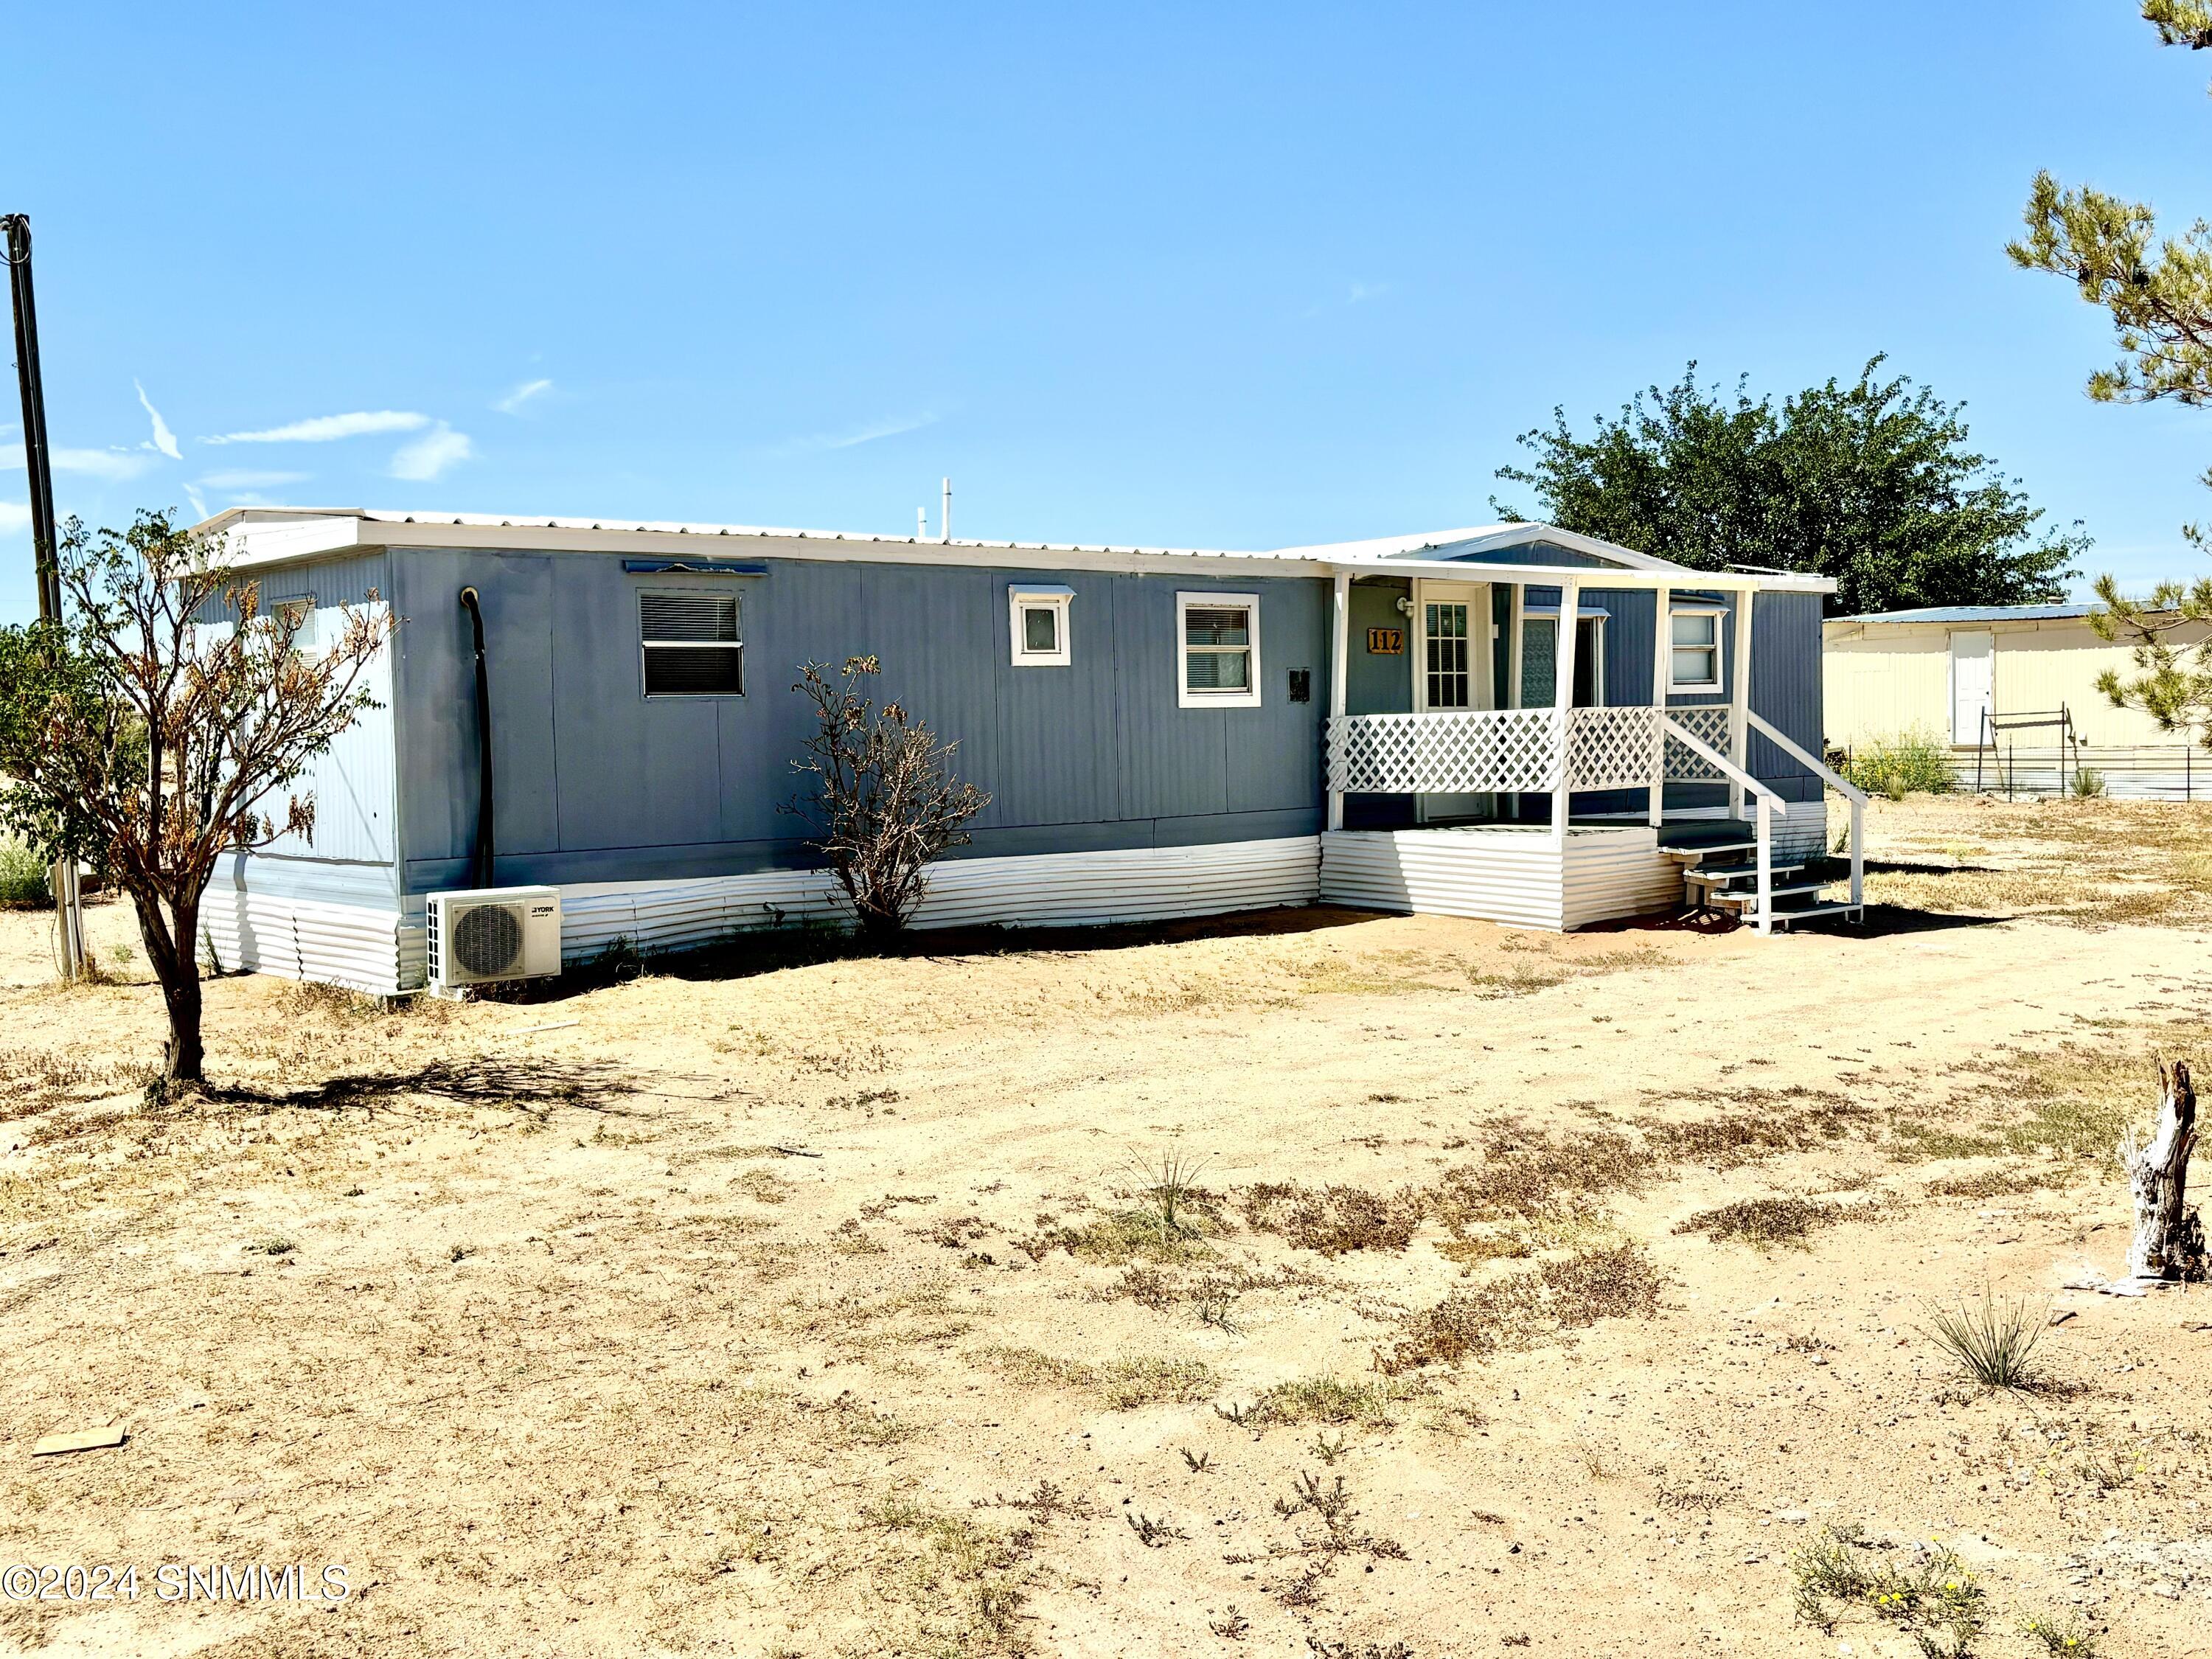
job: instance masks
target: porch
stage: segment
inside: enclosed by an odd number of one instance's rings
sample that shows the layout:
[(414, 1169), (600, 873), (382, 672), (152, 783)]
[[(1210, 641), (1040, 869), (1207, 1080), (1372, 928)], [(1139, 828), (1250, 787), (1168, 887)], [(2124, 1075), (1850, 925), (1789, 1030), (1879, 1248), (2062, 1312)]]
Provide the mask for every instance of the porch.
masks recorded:
[[(1553, 930), (1695, 907), (1736, 912), (1764, 934), (1814, 915), (1856, 913), (1862, 904), (1863, 796), (1753, 705), (1753, 602), (1766, 577), (1744, 573), (1693, 573), (1656, 561), (1599, 570), (1589, 564), (1477, 562), (1479, 553), (1336, 574), (1322, 879), (1323, 897), (1383, 908), (1462, 915)], [(1352, 651), (1355, 598), (1367, 617), (1387, 596), (1407, 626), (1365, 629), (1370, 658), (1402, 647), (1403, 664), (1355, 663)], [(1828, 860), (1825, 789), (1844, 793), (1851, 823), (1844, 860)]]

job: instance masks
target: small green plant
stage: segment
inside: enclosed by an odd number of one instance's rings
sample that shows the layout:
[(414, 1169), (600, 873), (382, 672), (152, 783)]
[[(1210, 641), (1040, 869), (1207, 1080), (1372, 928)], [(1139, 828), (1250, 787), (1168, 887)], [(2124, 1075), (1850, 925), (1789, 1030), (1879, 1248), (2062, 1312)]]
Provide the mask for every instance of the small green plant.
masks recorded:
[(279, 1236), (270, 1236), (250, 1244), (246, 1247), (250, 1253), (272, 1257), (281, 1257), (293, 1253), (296, 1247), (291, 1240)]
[(1333, 1468), (1348, 1448), (1347, 1437), (1340, 1431), (1333, 1441), (1318, 1434), (1308, 1448), (1327, 1467)]
[(1195, 1474), (1208, 1473), (1212, 1468), (1211, 1453), (1207, 1452), (1194, 1453), (1187, 1448), (1178, 1448), (1189, 1473)]
[(1952, 1550), (1933, 1544), (1917, 1548), (1912, 1565), (1900, 1566), (1871, 1559), (1871, 1547), (1856, 1527), (1830, 1528), (1800, 1550), (1791, 1562), (1797, 1617), (1826, 1633), (1834, 1631), (1842, 1610), (1854, 1607), (1899, 1627), (1928, 1659), (1965, 1659), (1986, 1622), (1984, 1589)]
[(2081, 766), (2073, 775), (2069, 785), (2071, 795), (2078, 799), (2090, 799), (2102, 797), (2106, 793), (2106, 781), (2102, 773), (2094, 769)]
[(45, 907), (49, 902), (48, 873), (42, 860), (27, 842), (13, 836), (0, 836), (0, 908)]
[(1130, 1160), (1133, 1171), (1140, 1180), (1139, 1194), (1149, 1200), (1164, 1237), (1176, 1239), (1194, 1236), (1197, 1230), (1186, 1221), (1183, 1212), (1193, 1207), (1200, 1191), (1196, 1180), (1206, 1161), (1172, 1146), (1149, 1160), (1133, 1151)]
[(2031, 1616), (2023, 1621), (2021, 1630), (2051, 1655), (2067, 1656), (2069, 1659), (2094, 1659), (2095, 1651), (2093, 1630), (2077, 1612), (2060, 1619)]
[(2026, 1392), (2041, 1387), (2047, 1379), (2033, 1355), (2048, 1324), (2048, 1308), (2027, 1297), (1999, 1298), (1985, 1286), (1978, 1303), (1962, 1302), (1956, 1309), (1939, 1307), (1930, 1310), (1927, 1335), (1970, 1376), (1985, 1389)]
[(1908, 793), (1948, 793), (1956, 785), (1948, 748), (1936, 733), (1915, 728), (1901, 733), (1867, 739), (1851, 751), (1842, 771), (1849, 781), (1864, 791), (1883, 793), (1893, 800), (1902, 800)]
[(1130, 1526), (1147, 1548), (1160, 1548), (1173, 1541), (1188, 1540), (1188, 1533), (1165, 1522), (1156, 1520), (1138, 1511), (1125, 1517)]

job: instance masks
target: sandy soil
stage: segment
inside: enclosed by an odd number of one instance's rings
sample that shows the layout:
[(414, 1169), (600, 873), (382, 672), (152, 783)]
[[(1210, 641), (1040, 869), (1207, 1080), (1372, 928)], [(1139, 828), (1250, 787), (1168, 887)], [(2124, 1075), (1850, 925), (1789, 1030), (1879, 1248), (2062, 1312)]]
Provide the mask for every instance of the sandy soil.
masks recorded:
[[(640, 978), (514, 1003), (375, 1005), (252, 978), (210, 986), (211, 1099), (144, 1099), (161, 1015), (115, 905), (93, 917), (117, 983), (64, 992), (46, 983), (43, 915), (0, 915), (0, 1562), (135, 1565), (137, 1601), (0, 1601), (0, 1647), (51, 1654), (1273, 1654), (1417, 1659), (1481, 1653), (1917, 1653), (1909, 1626), (1851, 1607), (1826, 1633), (1794, 1611), (1801, 1552), (1833, 1527), (1864, 1529), (1850, 1559), (1904, 1570), (1943, 1544), (1980, 1595), (1976, 1653), (2043, 1653), (2025, 1620), (2068, 1619), (2105, 1654), (2212, 1654), (2211, 1297), (2120, 1299), (2061, 1287), (2121, 1262), (2127, 1201), (2105, 1149), (2121, 1115), (2149, 1109), (2148, 1055), (2193, 1052), (2212, 1030), (2204, 936), (2142, 921), (2143, 856), (2118, 808), (1911, 805), (1880, 810), (1874, 896), (1902, 899), (1860, 938), (1634, 928), (1554, 939), (1451, 920), (1288, 912), (1151, 933), (926, 942), (930, 954)], [(1976, 1389), (1926, 1334), (1932, 1308), (1984, 1291), (2030, 1297), (2051, 1382), (2024, 1395)], [(161, 1600), (159, 1565), (343, 1563), (352, 1594), (337, 1604)], [(1763, 1248), (1683, 1224), (1751, 1198), (1802, 1199), (1813, 1230)], [(1175, 1231), (1150, 1212), (1164, 1158), (1198, 1167)], [(114, 1422), (123, 1447), (33, 1459), (40, 1436)]]

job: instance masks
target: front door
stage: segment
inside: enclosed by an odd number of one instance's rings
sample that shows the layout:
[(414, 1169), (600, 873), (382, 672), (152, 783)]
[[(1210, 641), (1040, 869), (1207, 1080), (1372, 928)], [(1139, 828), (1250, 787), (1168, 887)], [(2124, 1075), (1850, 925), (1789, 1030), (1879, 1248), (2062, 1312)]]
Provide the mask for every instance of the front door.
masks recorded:
[(1950, 635), (1953, 743), (1978, 745), (1984, 740), (1984, 717), (1993, 711), (1993, 634), (1989, 631), (1955, 631)]
[[(1442, 713), (1483, 708), (1489, 707), (1491, 610), (1488, 585), (1421, 580), (1414, 583), (1417, 646), (1413, 664), (1413, 703), (1416, 713)], [(1492, 816), (1492, 797), (1486, 793), (1425, 794), (1416, 798), (1417, 822), (1440, 822)]]

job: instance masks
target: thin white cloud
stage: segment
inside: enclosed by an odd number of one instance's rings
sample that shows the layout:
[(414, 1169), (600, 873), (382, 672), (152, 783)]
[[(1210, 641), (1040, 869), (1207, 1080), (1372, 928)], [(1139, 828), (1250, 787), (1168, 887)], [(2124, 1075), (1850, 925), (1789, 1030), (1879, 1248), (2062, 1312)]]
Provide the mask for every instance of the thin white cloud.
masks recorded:
[(204, 441), (214, 444), (283, 442), (325, 442), (363, 435), (420, 430), (432, 425), (430, 417), (420, 412), (383, 410), (352, 412), (307, 419), (275, 428), (207, 437)]
[(445, 422), (438, 422), (433, 429), (394, 453), (389, 469), (391, 477), (403, 480), (422, 482), (434, 480), (452, 466), (473, 456), (472, 444), (467, 434), (455, 431)]
[(150, 420), (152, 428), (151, 448), (172, 459), (182, 459), (178, 441), (161, 415), (151, 403), (142, 384), (134, 379), (134, 386), (142, 405)]
[(11, 534), (29, 530), (32, 521), (32, 513), (29, 504), (0, 501), (0, 534)]
[(311, 475), (300, 471), (234, 469), (209, 472), (197, 481), (198, 488), (217, 491), (270, 488), (307, 480)]
[[(124, 482), (138, 476), (155, 465), (151, 453), (117, 450), (59, 448), (49, 453), (54, 471), (78, 474), (111, 482)], [(14, 470), (26, 465), (25, 447), (20, 442), (0, 445), (0, 470)]]
[(56, 471), (75, 473), (112, 483), (126, 481), (142, 475), (155, 463), (149, 453), (108, 449), (56, 448), (51, 452), (52, 465)]
[(186, 484), (182, 487), (185, 496), (194, 511), (198, 520), (204, 521), (211, 516), (204, 497), (192, 485)]
[(497, 411), (511, 415), (517, 414), (530, 402), (551, 391), (554, 382), (550, 379), (540, 378), (520, 384), (493, 405)]
[(847, 449), (929, 427), (941, 419), (939, 414), (932, 412), (908, 417), (888, 419), (840, 433), (812, 434), (794, 439), (776, 447), (776, 453), (793, 454), (833, 452)]
[(1395, 290), (1395, 284), (1389, 283), (1373, 283), (1356, 281), (1350, 284), (1346, 303), (1353, 306), (1386, 296)]

